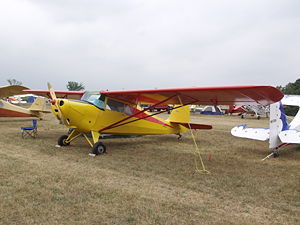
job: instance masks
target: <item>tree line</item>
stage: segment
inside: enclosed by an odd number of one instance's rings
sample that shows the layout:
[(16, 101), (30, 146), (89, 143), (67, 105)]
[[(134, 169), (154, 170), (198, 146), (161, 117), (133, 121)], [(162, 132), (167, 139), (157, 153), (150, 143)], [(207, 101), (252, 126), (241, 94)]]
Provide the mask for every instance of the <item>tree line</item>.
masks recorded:
[[(277, 86), (277, 88), (281, 90), (284, 94), (288, 95), (300, 95), (300, 79), (298, 79), (294, 82), (291, 82), (284, 86)], [(299, 109), (299, 107), (297, 106), (284, 106), (285, 112), (287, 115), (291, 116), (295, 116)]]
[[(85, 89), (84, 85), (82, 84), (84, 83), (80, 83), (75, 81), (68, 81), (68, 84), (67, 82), (66, 88), (70, 91), (80, 91)], [(15, 79), (7, 79), (7, 81), (9, 84), (10, 85), (22, 85), (22, 82)]]

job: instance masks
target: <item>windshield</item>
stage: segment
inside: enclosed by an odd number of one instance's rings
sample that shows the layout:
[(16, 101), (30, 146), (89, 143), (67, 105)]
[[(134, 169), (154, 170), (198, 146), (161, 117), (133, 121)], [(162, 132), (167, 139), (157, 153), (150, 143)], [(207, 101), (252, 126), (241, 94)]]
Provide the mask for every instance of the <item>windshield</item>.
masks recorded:
[(89, 103), (92, 104), (101, 109), (104, 110), (104, 104), (105, 96), (101, 96), (101, 94), (97, 91), (93, 91), (95, 92), (85, 92), (81, 99), (81, 100)]

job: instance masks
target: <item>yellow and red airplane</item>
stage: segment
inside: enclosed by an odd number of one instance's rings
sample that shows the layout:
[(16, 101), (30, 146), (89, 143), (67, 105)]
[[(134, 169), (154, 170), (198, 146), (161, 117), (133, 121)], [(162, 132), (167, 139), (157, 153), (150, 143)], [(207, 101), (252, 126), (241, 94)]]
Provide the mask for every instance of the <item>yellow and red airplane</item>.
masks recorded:
[(41, 118), (44, 112), (45, 113), (50, 113), (50, 111), (46, 110), (46, 102), (44, 98), (38, 97), (36, 99), (28, 109), (10, 103), (2, 99), (10, 96), (23, 94), (25, 93), (21, 91), (27, 88), (26, 87), (18, 85), (10, 85), (12, 86), (8, 86), (0, 87), (0, 117), (37, 117)]
[[(142, 135), (173, 134), (179, 135), (189, 129), (211, 129), (213, 126), (200, 124), (190, 123), (190, 114), (189, 105), (235, 105), (239, 104), (250, 105), (267, 105), (279, 101), (283, 96), (281, 91), (271, 86), (240, 86), (218, 87), (204, 87), (168, 89), (141, 90), (133, 91), (101, 91), (87, 92), (79, 91), (75, 92), (63, 91), (54, 91), (50, 84), (48, 84), (49, 91), (27, 90), (24, 92), (50, 97), (52, 100), (52, 108), (55, 115), (64, 123), (67, 128), (72, 128), (72, 132), (68, 135), (59, 136), (58, 143), (61, 146), (67, 146), (74, 140), (83, 135), (92, 148), (92, 152), (97, 155), (106, 152), (106, 146), (98, 140), (101, 134)], [(156, 116), (164, 111), (157, 112), (152, 114), (148, 113), (154, 107), (162, 104), (171, 104), (175, 106), (167, 120), (164, 120)], [(149, 104), (149, 107), (142, 109), (139, 104)], [(93, 138), (91, 142), (87, 136), (89, 132)], [(69, 98), (57, 98), (57, 96)]]

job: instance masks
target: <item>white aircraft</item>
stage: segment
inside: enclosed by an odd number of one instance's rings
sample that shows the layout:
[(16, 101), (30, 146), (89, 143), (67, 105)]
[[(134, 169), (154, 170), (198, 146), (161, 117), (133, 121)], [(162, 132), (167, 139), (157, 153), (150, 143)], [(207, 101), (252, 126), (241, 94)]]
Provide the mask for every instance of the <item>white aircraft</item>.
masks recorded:
[(293, 120), (289, 123), (287, 122), (287, 118), (282, 105), (296, 106), (300, 107), (300, 95), (285, 95), (281, 101), (270, 105), (270, 122), (269, 128), (247, 128), (247, 125), (239, 125), (231, 129), (231, 133), (233, 136), (252, 139), (257, 140), (265, 141), (269, 140), (269, 148), (273, 149), (273, 152), (263, 159), (264, 160), (272, 156), (277, 157), (279, 156), (279, 148), (285, 146), (292, 144), (300, 144), (300, 109), (297, 113)]

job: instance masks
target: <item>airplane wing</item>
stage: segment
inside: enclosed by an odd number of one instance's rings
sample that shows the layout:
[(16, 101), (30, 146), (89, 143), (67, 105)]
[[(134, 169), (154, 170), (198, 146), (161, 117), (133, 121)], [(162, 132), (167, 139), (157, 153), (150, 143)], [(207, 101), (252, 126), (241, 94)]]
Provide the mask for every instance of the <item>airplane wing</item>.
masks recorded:
[[(58, 98), (62, 98), (71, 99), (80, 100), (82, 96), (84, 93), (84, 91), (55, 91), (55, 93)], [(36, 95), (45, 97), (51, 99), (50, 92), (47, 90), (24, 90), (23, 93), (24, 95), (24, 92), (34, 94)]]
[(201, 87), (187, 88), (165, 89), (142, 90), (130, 91), (126, 90), (120, 91), (100, 91), (100, 93), (114, 99), (124, 101), (133, 104), (179, 104), (188, 105), (192, 104), (197, 105), (258, 105), (256, 104), (267, 105), (279, 101), (283, 96), (282, 92), (274, 87), (270, 86), (226, 86), (224, 87)]
[(284, 95), (284, 96), (281, 101), (283, 105), (296, 106), (300, 106), (300, 95)]
[(9, 86), (0, 87), (0, 99), (2, 99), (2, 98), (11, 96), (16, 95), (23, 94), (25, 93), (21, 91), (28, 88), (23, 86), (17, 85), (11, 85)]
[(245, 123), (244, 125), (239, 125), (233, 128), (232, 127), (231, 134), (234, 136), (244, 138), (252, 139), (257, 140), (264, 141), (268, 140), (270, 135), (269, 136), (270, 130), (267, 128), (246, 128), (246, 127)]
[(279, 133), (279, 137), (281, 141), (281, 142), (286, 143), (293, 143), (300, 144), (300, 131), (294, 130), (290, 129), (292, 130), (286, 130)]

